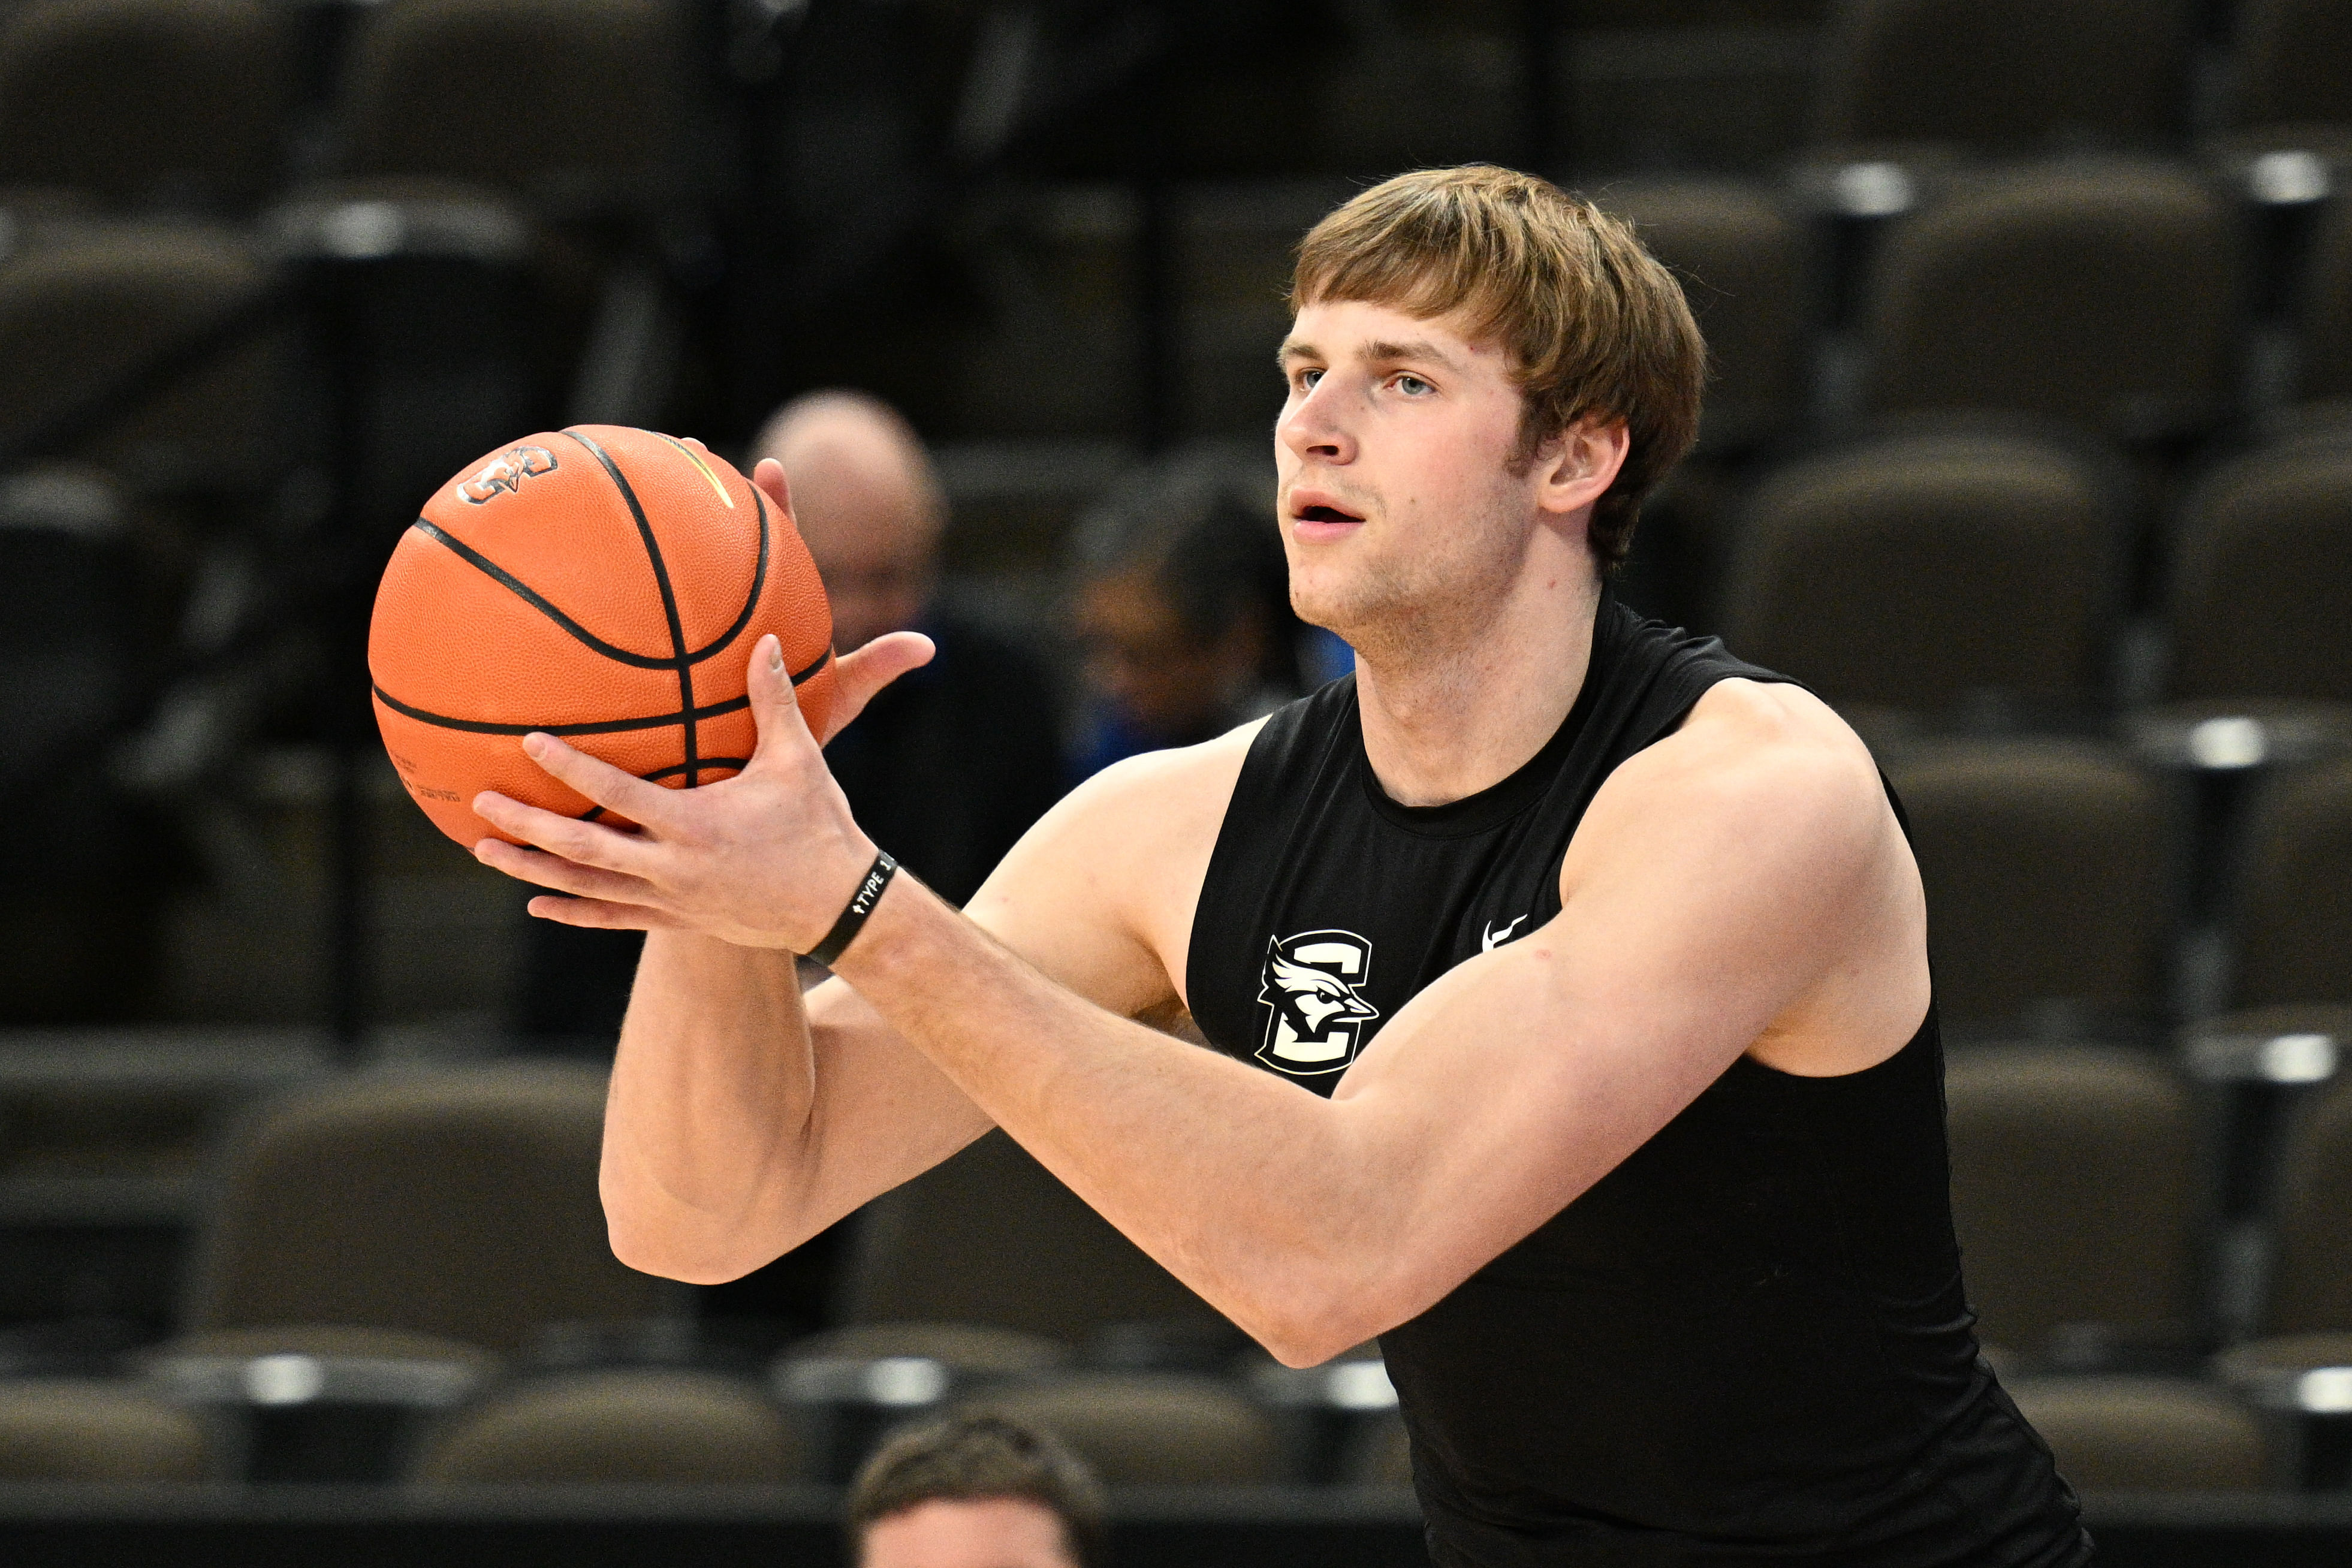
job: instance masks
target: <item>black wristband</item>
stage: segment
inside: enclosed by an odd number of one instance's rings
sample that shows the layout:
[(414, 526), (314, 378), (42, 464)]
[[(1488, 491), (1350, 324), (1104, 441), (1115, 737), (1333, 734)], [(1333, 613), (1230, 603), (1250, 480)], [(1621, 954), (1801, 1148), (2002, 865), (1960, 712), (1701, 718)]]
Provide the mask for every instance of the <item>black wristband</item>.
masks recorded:
[(898, 864), (887, 851), (880, 851), (836, 921), (821, 942), (804, 956), (830, 969), (860, 931), (875, 907), (882, 892), (898, 868)]

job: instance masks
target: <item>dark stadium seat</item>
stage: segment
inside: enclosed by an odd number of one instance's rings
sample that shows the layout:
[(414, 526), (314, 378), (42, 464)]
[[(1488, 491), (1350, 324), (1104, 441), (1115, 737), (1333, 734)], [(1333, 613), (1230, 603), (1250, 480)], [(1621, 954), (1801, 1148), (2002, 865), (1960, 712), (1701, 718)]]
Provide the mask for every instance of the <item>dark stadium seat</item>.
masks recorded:
[(2270, 1196), (2268, 1270), (2252, 1338), (2216, 1357), (2216, 1372), (2295, 1431), (2297, 1479), (2304, 1486), (2336, 1489), (2352, 1483), (2352, 1258), (2344, 1243), (2352, 1226), (2352, 1076), (2341, 1076), (2296, 1107), (2284, 1138)]
[(1068, 1344), (1045, 1335), (970, 1323), (894, 1321), (855, 1325), (821, 1331), (794, 1342), (786, 1359), (795, 1363), (830, 1358), (867, 1363), (885, 1358), (921, 1358), (939, 1362), (951, 1373), (981, 1377), (1025, 1377), (1063, 1370), (1073, 1358)]
[(751, 1384), (714, 1373), (632, 1367), (543, 1375), (505, 1385), (445, 1419), (425, 1437), (409, 1478), (424, 1484), (664, 1485), (783, 1485), (804, 1478), (803, 1447), (781, 1409)]
[[(2324, 216), (2307, 258), (2296, 324), (2297, 368), (2295, 393), (2305, 402), (2352, 401), (2352, 197), (2338, 195)], [(2343, 127), (2348, 148), (2352, 148), (2352, 122)]]
[(2001, 409), (2037, 415), (2133, 441), (2201, 434), (2232, 411), (2236, 396), (2242, 267), (2236, 220), (2226, 202), (2198, 176), (2168, 164), (2116, 159), (2083, 159), (1955, 179), (1947, 195), (1895, 225), (1874, 259), (1864, 315), (1868, 405), (1878, 410)]
[(2127, 1376), (2029, 1377), (2008, 1385), (2021, 1412), (2052, 1447), (2061, 1475), (2078, 1491), (2182, 1492), (2252, 1491), (2264, 1489), (2270, 1476), (2263, 1425), (2251, 1407), (2223, 1386), (2187, 1378)]
[(2161, 1010), (2162, 972), (2180, 867), (2171, 863), (2176, 814), (2159, 782), (2107, 748), (2076, 741), (2025, 740), (2005, 742), (1956, 742), (1906, 751), (1889, 760), (1886, 769), (1911, 817), (1915, 851), (1928, 900), (1928, 943), (1942, 1016), (1957, 1031), (2147, 1023)]
[(2197, 1120), (2187, 1084), (2146, 1053), (2125, 1047), (2067, 1045), (1979, 1047), (1954, 1051), (1947, 1073), (1953, 1208), (1970, 1302), (1979, 1314), (1982, 1336), (2046, 1364), (2088, 1368), (2191, 1348), (2195, 1342), (2202, 1172)]
[(958, 351), (940, 364), (922, 366), (913, 401), (964, 437), (1085, 439), (1124, 443), (1134, 438), (1139, 376), (1136, 363), (1138, 204), (1129, 191), (1109, 184), (1030, 185), (1004, 194), (992, 215), (992, 243), (977, 273), (976, 320), (957, 333)]
[(1223, 1324), (1213, 1310), (1135, 1247), (1002, 1132), (992, 1132), (954, 1157), (866, 1205), (845, 1287), (840, 1317), (847, 1324), (934, 1322), (975, 1324), (1048, 1336), (1075, 1347), (1118, 1325), (1164, 1322), (1182, 1332)]
[(988, 1394), (979, 1405), (1060, 1437), (1108, 1486), (1265, 1486), (1284, 1479), (1275, 1425), (1265, 1412), (1229, 1386), (1209, 1378), (1166, 1374), (1084, 1373), (1040, 1381)]
[(145, 1000), (155, 969), (152, 876), (107, 771), (108, 749), (134, 713), (147, 658), (140, 563), (129, 507), (118, 489), (88, 470), (52, 469), (0, 479), (0, 805), (16, 827), (0, 848), (0, 1025), (122, 1019)]
[(666, 1315), (680, 1303), (676, 1286), (628, 1269), (612, 1257), (597, 1194), (604, 1077), (592, 1068), (547, 1065), (381, 1072), (298, 1091), (262, 1110), (225, 1151), (216, 1204), (193, 1265), (181, 1354), (202, 1352), (210, 1336), (241, 1331), (240, 1351), (281, 1328), (341, 1328), (354, 1347), (372, 1332), (391, 1331), (404, 1346), (418, 1335), (507, 1354), (527, 1349), (542, 1328), (556, 1322), (632, 1321)]
[(1365, 1440), (1351, 1458), (1346, 1479), (1357, 1484), (1379, 1489), (1409, 1489), (1412, 1480), (1409, 1433), (1401, 1415), (1392, 1415), (1368, 1430)]
[(343, 75), (341, 172), (352, 177), (421, 176), (467, 182), (503, 190), (554, 217), (661, 205), (669, 195), (662, 183), (676, 174), (687, 68), (679, 9), (657, 0), (400, 0), (373, 9), (354, 41)]
[(0, 448), (10, 461), (69, 457), (95, 461), (141, 492), (260, 489), (291, 467), (287, 416), (291, 405), (289, 342), (285, 321), (264, 317), (273, 279), (251, 244), (234, 231), (194, 224), (153, 222), (60, 225), (0, 269)]
[(2231, 91), (2229, 98), (2229, 141), (2245, 149), (2308, 149), (2339, 158), (2352, 156), (2352, 13), (2335, 0), (2241, 0), (2235, 8)]
[(2344, 1078), (2306, 1103), (2284, 1139), (2270, 1213), (2273, 1250), (2260, 1329), (2272, 1336), (2352, 1332), (2352, 1251), (2347, 1251), (2346, 1237), (2352, 1234), (2352, 1078)]
[(2173, 532), (2167, 617), (2172, 647), (2164, 693), (2173, 700), (2291, 699), (2326, 702), (2352, 702), (2352, 627), (2343, 610), (2352, 600), (2352, 435), (2290, 441), (2233, 459), (2207, 475), (2183, 503)]
[(1725, 594), (1723, 631), (1740, 655), (1807, 681), (1830, 700), (1932, 711), (1990, 697), (2037, 705), (2080, 704), (2095, 696), (2103, 679), (2104, 637), (2120, 595), (2114, 579), (2126, 517), (2116, 481), (2102, 465), (2068, 447), (2003, 434), (1951, 430), (1897, 437), (1796, 461), (1769, 476), (1749, 498), (1738, 521)]
[(1602, 209), (1632, 222), (1642, 243), (1679, 277), (1707, 342), (1712, 375), (1704, 404), (1704, 442), (1710, 450), (1743, 447), (1801, 422), (1807, 414), (1806, 329), (1811, 303), (1804, 237), (1766, 185), (1688, 177), (1616, 181), (1592, 194)]
[(2352, 761), (2339, 759), (2280, 773), (2261, 792), (2243, 826), (2244, 866), (2232, 900), (2231, 925), (2236, 958), (2232, 1001), (2242, 1008), (2352, 1003)]
[(197, 1482), (212, 1478), (215, 1456), (201, 1422), (187, 1411), (134, 1385), (88, 1379), (39, 1378), (0, 1381), (0, 1483), (58, 1482)]
[(279, 175), (295, 91), (291, 9), (265, 0), (28, 0), (0, 13), (0, 189), (37, 187), (78, 191), (111, 205), (201, 209), (242, 208), (260, 198)]
[(1826, 144), (1951, 143), (1986, 151), (2077, 150), (2086, 147), (2139, 147), (2176, 135), (2186, 119), (2191, 5), (2181, 0), (1845, 0), (1831, 26), (1816, 102), (1815, 139)]

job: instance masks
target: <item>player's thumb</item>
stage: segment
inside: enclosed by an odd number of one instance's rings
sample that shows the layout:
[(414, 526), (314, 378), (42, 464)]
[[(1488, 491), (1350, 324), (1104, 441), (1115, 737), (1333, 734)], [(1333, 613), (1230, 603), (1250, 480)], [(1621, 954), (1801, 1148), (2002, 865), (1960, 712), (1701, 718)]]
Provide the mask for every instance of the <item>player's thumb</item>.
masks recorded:
[(760, 739), (753, 762), (779, 761), (803, 751), (814, 752), (817, 747), (797, 702), (797, 693), (786, 668), (779, 639), (772, 634), (760, 637), (752, 651), (747, 674), (747, 697)]

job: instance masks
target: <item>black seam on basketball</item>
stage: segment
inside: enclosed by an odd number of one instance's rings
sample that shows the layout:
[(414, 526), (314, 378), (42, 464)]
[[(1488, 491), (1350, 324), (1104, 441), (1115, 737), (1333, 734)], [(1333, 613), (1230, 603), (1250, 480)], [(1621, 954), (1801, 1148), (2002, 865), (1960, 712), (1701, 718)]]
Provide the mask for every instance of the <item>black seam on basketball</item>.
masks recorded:
[[(698, 765), (702, 769), (732, 768), (740, 771), (748, 766), (749, 758), (703, 758)], [(686, 771), (683, 763), (656, 770), (638, 776), (647, 782), (656, 782), (662, 779), (677, 775)]]
[(770, 529), (763, 500), (755, 488), (754, 494), (757, 504), (758, 539), (754, 579), (741, 612), (723, 635), (709, 645), (687, 656), (689, 664), (702, 661), (732, 643), (749, 626), (764, 588), (764, 581), (769, 563)]
[[(516, 576), (427, 519), (420, 516), (411, 526), (444, 546), (545, 615), (569, 635), (600, 655), (637, 668), (674, 669), (681, 663), (677, 658), (637, 655), (598, 638)], [(700, 663), (726, 647), (742, 634), (756, 610), (769, 564), (771, 537), (763, 500), (759, 506), (759, 531), (754, 580), (744, 607), (727, 632), (709, 645), (688, 655), (685, 663)]]
[[(522, 735), (536, 731), (560, 735), (622, 732), (654, 728), (679, 721), (677, 714), (668, 713), (614, 721), (568, 724), (505, 724), (463, 720), (422, 710), (393, 697), (378, 684), (371, 683), (374, 696), (401, 714), (435, 726), (476, 733)], [(698, 721), (721, 716), (749, 707), (749, 695), (702, 707), (695, 712)], [(787, 677), (795, 689), (821, 672), (833, 658), (829, 650), (808, 667)]]
[[(705, 758), (699, 765), (705, 769), (731, 768), (740, 771), (749, 765), (749, 758)], [(683, 764), (661, 769), (638, 776), (647, 782), (654, 782), (683, 773)], [(601, 805), (592, 805), (589, 810), (576, 819), (583, 822), (593, 821), (604, 815), (605, 808)]]
[[(671, 712), (613, 721), (559, 724), (512, 724), (463, 720), (422, 710), (394, 698), (378, 684), (371, 683), (374, 696), (398, 713), (430, 725), (471, 733), (521, 736), (536, 731), (560, 736), (628, 732), (678, 724), (682, 719), (677, 712)], [(694, 710), (691, 716), (698, 722), (748, 708), (748, 694)]]
[(420, 517), (411, 526), (441, 544), (541, 612), (572, 637), (600, 655), (634, 668), (652, 669), (674, 669), (679, 662), (676, 658), (643, 656), (618, 647), (595, 637), (514, 575), (425, 518)]
[(698, 740), (694, 714), (694, 691), (689, 657), (675, 592), (656, 536), (641, 503), (618, 465), (597, 443), (574, 430), (567, 429), (562, 433), (583, 446), (601, 465), (616, 486), (633, 517), (655, 575), (673, 647), (680, 691), (680, 707), (677, 720), (682, 730), (685, 774), (688, 787), (696, 785)]

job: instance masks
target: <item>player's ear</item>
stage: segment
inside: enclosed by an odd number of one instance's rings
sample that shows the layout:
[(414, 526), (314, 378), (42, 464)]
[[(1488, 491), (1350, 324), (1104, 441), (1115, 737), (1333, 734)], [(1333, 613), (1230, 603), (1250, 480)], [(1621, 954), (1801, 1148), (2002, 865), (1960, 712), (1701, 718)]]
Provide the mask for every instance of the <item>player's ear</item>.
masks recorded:
[(1591, 414), (1571, 424), (1539, 450), (1536, 467), (1538, 484), (1538, 505), (1546, 511), (1561, 517), (1589, 507), (1610, 489), (1624, 462), (1631, 445), (1625, 420)]

